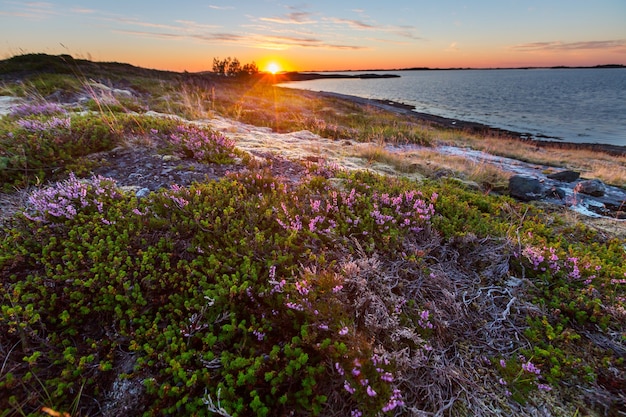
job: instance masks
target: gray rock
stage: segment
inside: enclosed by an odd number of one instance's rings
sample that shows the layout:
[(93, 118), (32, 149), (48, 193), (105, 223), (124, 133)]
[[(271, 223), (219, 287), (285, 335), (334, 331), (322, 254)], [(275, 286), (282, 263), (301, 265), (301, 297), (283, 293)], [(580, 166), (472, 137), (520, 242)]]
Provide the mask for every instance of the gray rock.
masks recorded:
[(182, 159), (178, 156), (174, 155), (163, 155), (161, 159), (165, 162), (179, 161)]
[(556, 198), (562, 200), (566, 197), (566, 191), (561, 188), (554, 186), (546, 190), (545, 195), (546, 197), (551, 198)]
[(513, 197), (525, 201), (537, 200), (544, 196), (544, 191), (541, 182), (537, 179), (532, 177), (521, 175), (514, 175), (509, 180), (509, 194)]
[(603, 182), (599, 180), (585, 180), (587, 181), (582, 181), (577, 184), (574, 189), (575, 192), (592, 196), (596, 197), (600, 197), (604, 195), (606, 191), (606, 188)]
[(562, 171), (550, 174), (547, 175), (547, 178), (559, 181), (566, 182), (573, 182), (579, 179), (581, 173), (569, 170), (564, 170), (566, 171)]
[(144, 198), (146, 197), (150, 194), (150, 190), (147, 188), (141, 188), (140, 190), (135, 193), (137, 194), (135, 194), (137, 198)]

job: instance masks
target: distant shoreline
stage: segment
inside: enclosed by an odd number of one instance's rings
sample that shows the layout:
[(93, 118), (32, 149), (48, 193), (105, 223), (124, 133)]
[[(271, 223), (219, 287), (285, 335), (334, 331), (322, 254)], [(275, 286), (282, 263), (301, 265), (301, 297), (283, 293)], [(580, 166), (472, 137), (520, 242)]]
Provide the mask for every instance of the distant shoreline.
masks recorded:
[(370, 69), (356, 70), (352, 69), (336, 70), (319, 70), (305, 71), (311, 73), (347, 72), (376, 72), (391, 71), (395, 72), (408, 71), (456, 71), (461, 70), (465, 71), (480, 70), (522, 70), (545, 69), (621, 69), (626, 68), (626, 65), (622, 64), (601, 64), (603, 65), (585, 66), (552, 66), (542, 67), (533, 66), (511, 67), (449, 67), (443, 68), (421, 67), (402, 68), (392, 69), (388, 68), (384, 69)]
[(317, 72), (285, 72), (274, 75), (276, 83), (304, 81), (323, 79), (369, 79), (392, 78), (399, 78), (402, 76), (395, 74), (376, 74), (370, 73), (350, 75), (348, 74), (323, 73)]

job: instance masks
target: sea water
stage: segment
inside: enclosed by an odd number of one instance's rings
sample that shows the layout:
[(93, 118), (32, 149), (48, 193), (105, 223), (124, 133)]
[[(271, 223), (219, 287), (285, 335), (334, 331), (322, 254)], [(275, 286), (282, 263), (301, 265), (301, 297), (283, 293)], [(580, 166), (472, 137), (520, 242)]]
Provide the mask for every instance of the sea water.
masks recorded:
[[(385, 71), (367, 73), (400, 75), (400, 78), (348, 79), (322, 79), (281, 84), (287, 87), (332, 92), (374, 99), (391, 100), (415, 106), (415, 111), (461, 120), (470, 121), (525, 134), (536, 139), (581, 143), (594, 143), (626, 146), (626, 68), (591, 68), (573, 69), (452, 70)], [(364, 72), (343, 72), (339, 74), (357, 75)]]

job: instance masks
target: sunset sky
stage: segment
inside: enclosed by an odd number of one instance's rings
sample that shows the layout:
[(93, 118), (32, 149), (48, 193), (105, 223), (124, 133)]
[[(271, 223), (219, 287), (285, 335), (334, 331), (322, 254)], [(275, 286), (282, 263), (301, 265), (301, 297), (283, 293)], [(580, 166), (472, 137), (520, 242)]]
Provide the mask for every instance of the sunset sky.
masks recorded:
[(264, 71), (271, 62), (277, 62), (283, 70), (311, 71), (315, 70), (384, 69), (415, 67), (509, 67), (532, 66), (626, 64), (626, 0), (439, 0), (355, 1), (323, 0), (295, 2), (291, 0), (179, 0), (175, 1), (133, 0), (86, 1), (82, 0), (30, 1), (0, 0), (0, 59), (26, 53), (66, 54), (96, 61), (117, 61), (150, 68), (195, 72), (211, 69), (213, 58), (237, 57), (242, 64), (254, 61)]

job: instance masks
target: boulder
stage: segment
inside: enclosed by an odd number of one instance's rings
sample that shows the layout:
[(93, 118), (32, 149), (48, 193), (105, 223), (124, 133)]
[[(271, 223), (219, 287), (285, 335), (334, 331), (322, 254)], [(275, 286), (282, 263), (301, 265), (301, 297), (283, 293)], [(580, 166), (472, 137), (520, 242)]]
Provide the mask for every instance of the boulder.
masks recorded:
[(545, 191), (545, 196), (549, 198), (555, 198), (561, 200), (565, 199), (566, 195), (566, 191), (561, 188), (553, 186)]
[(525, 201), (537, 200), (544, 196), (544, 191), (541, 182), (537, 179), (532, 177), (521, 175), (514, 175), (509, 180), (509, 194), (513, 197)]
[(547, 178), (559, 181), (571, 183), (579, 179), (580, 175), (580, 173), (575, 171), (567, 170), (563, 171), (557, 172), (550, 174), (547, 175)]
[(135, 193), (136, 197), (141, 199), (146, 197), (150, 194), (150, 190), (147, 188), (142, 188)]
[(604, 195), (606, 191), (606, 188), (603, 182), (599, 180), (587, 180), (579, 182), (575, 187), (573, 192), (575, 192), (592, 196), (596, 197), (600, 197)]

